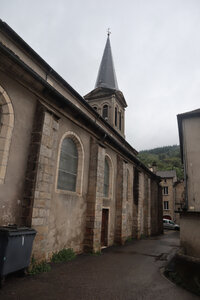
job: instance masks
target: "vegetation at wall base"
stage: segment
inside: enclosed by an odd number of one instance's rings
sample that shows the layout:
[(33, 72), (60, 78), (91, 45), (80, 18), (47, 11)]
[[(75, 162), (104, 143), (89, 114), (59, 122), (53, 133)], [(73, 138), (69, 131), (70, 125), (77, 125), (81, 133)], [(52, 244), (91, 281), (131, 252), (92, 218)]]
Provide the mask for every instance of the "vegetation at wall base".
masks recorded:
[(141, 234), (140, 237), (140, 239), (148, 239), (148, 236), (144, 234)]
[(94, 256), (98, 256), (102, 254), (102, 252), (101, 251), (97, 251), (95, 252), (91, 252), (90, 255)]
[(133, 238), (132, 237), (128, 237), (126, 240), (127, 244), (128, 242), (132, 242), (133, 240)]
[(40, 262), (37, 262), (34, 257), (32, 257), (30, 266), (28, 272), (30, 275), (34, 275), (39, 274), (45, 272), (49, 272), (51, 269), (51, 267), (49, 263), (46, 263), (48, 262), (44, 260)]
[(73, 249), (70, 248), (66, 249), (65, 248), (57, 252), (53, 253), (51, 260), (51, 262), (56, 263), (62, 262), (66, 262), (71, 260), (75, 258), (76, 256), (76, 255), (73, 250)]
[(174, 146), (167, 146), (156, 148), (153, 149), (140, 151), (138, 157), (148, 168), (152, 166), (155, 162), (157, 166), (157, 171), (175, 170), (176, 171), (178, 180), (182, 180), (184, 178), (183, 167), (181, 160), (180, 149), (181, 148), (177, 145), (172, 145)]

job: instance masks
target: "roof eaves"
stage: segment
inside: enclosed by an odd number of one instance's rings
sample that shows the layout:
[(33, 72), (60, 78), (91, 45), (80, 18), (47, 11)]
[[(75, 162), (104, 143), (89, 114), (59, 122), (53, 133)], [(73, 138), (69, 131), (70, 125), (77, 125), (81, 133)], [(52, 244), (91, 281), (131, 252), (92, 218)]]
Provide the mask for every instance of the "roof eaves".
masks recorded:
[[(120, 142), (120, 143), (112, 136), (106, 132), (105, 132), (103, 128), (101, 127), (94, 121), (85, 114), (82, 111), (82, 110), (75, 105), (69, 100), (61, 94), (53, 87), (28, 66), (18, 57), (9, 49), (0, 43), (0, 50), (3, 50), (9, 56), (19, 65), (32, 76), (47, 88), (50, 92), (50, 94), (54, 95), (56, 99), (57, 99), (64, 104), (62, 105), (67, 105), (73, 110), (80, 114), (83, 119), (85, 119), (87, 123), (91, 125), (103, 136), (105, 141), (107, 141), (117, 148), (117, 150), (119, 150), (127, 157), (132, 161), (140, 168), (144, 169), (149, 175), (150, 176), (154, 178), (155, 180), (160, 181), (160, 177), (155, 174), (148, 169), (137, 157), (130, 152), (127, 148), (132, 148), (133, 152), (135, 151), (137, 154), (137, 151), (120, 136), (123, 140), (124, 143)], [(106, 125), (108, 125), (109, 124), (105, 121)], [(93, 112), (95, 112), (94, 109)]]
[(26, 52), (34, 59), (56, 79), (60, 82), (61, 82), (63, 86), (64, 86), (80, 101), (85, 105), (89, 107), (91, 107), (89, 105), (77, 91), (60, 76), (47, 62), (30, 47), (6, 22), (3, 22), (0, 18), (0, 30), (4, 32), (9, 36)]
[[(89, 111), (98, 116), (98, 117), (104, 124), (106, 126), (116, 135), (117, 135), (120, 140), (125, 144), (129, 145), (128, 147), (132, 148), (136, 155), (138, 153), (130, 144), (126, 142), (124, 138), (107, 122), (92, 108), (88, 102), (84, 100), (84, 98), (69, 85), (58, 73), (51, 68), (51, 66), (46, 63), (44, 59), (43, 59), (25, 42), (8, 24), (4, 22), (0, 19), (0, 30), (1, 30), (7, 34), (22, 48), (38, 62), (45, 68), (59, 81), (76, 97), (76, 99), (80, 101)], [(1, 46), (1, 48), (3, 47), (9, 51), (13, 55), (19, 59), (19, 57), (8, 48), (0, 42)]]
[[(51, 91), (60, 95), (62, 95), (60, 93), (45, 80), (40, 76), (33, 70), (27, 65), (13, 52), (8, 48), (6, 47), (0, 42), (0, 50), (2, 51), (19, 65), (23, 68), (29, 73), (36, 79), (40, 82), (47, 88)], [(137, 150), (132, 147), (107, 121), (105, 121), (103, 117), (98, 114), (84, 99), (84, 104), (88, 104), (87, 105), (89, 109), (92, 113), (93, 115), (97, 115), (95, 116), (104, 123), (105, 127), (108, 127), (119, 139), (121, 144), (122, 144), (126, 147), (132, 152), (136, 155), (138, 154)], [(62, 103), (70, 102), (72, 106), (72, 104), (71, 101), (66, 98), (67, 97), (61, 96), (59, 98)], [(74, 107), (76, 107), (75, 104)]]

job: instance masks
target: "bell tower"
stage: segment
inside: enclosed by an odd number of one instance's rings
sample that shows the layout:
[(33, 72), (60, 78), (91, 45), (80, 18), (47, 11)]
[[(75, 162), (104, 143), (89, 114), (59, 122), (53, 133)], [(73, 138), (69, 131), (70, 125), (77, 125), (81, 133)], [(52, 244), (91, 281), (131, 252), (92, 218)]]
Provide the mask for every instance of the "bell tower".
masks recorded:
[(97, 78), (94, 90), (93, 90), (84, 97), (87, 102), (111, 125), (114, 129), (124, 137), (125, 137), (125, 130), (124, 126), (125, 120), (125, 109), (127, 106), (123, 93), (119, 90), (113, 62), (111, 47), (110, 42), (110, 32), (108, 29), (108, 34), (106, 43), (103, 55), (99, 69)]

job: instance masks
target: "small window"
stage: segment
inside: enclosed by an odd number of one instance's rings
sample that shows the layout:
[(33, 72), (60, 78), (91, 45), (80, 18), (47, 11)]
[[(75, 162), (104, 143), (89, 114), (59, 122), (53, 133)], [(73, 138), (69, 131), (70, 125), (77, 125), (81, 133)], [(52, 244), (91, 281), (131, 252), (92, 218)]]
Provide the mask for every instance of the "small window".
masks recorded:
[(117, 128), (117, 118), (118, 112), (117, 111), (117, 107), (115, 107), (115, 125)]
[(107, 158), (105, 158), (104, 173), (104, 189), (103, 193), (104, 197), (108, 197), (109, 195), (109, 183), (110, 179), (109, 176), (110, 178), (109, 170), (110, 172), (109, 168), (109, 164)]
[(70, 191), (76, 191), (77, 168), (78, 166), (78, 153), (76, 145), (72, 139), (70, 138), (65, 138), (62, 143), (61, 150), (59, 166), (58, 180), (57, 187), (58, 189)]
[(97, 107), (95, 106), (92, 108), (97, 111)]
[(163, 187), (163, 193), (164, 195), (168, 195), (168, 187)]
[(105, 120), (109, 119), (108, 118), (108, 105), (104, 105), (103, 108), (103, 114), (102, 115)]
[(119, 112), (119, 129), (121, 132), (121, 112)]
[(168, 201), (164, 201), (164, 209), (167, 210), (169, 209), (169, 202)]

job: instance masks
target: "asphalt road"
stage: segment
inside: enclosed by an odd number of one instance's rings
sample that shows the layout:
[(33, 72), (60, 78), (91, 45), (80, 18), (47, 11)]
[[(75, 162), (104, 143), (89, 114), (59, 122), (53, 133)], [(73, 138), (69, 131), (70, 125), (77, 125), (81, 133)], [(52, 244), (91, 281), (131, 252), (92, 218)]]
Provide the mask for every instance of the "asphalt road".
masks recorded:
[(106, 299), (121, 300), (131, 299), (132, 300), (154, 300), (158, 299), (167, 300), (182, 300), (199, 299), (198, 297), (175, 285), (165, 278), (162, 274), (162, 270), (166, 262), (179, 246), (179, 232), (168, 231), (162, 236), (136, 241), (129, 242), (124, 246), (117, 246), (104, 249), (101, 255), (97, 256), (91, 255), (80, 255), (74, 260), (70, 262), (54, 265), (50, 272), (34, 276), (28, 276), (24, 278), (18, 278), (14, 276), (7, 278), (4, 288), (0, 292), (0, 299), (7, 300), (15, 299), (26, 300), (38, 299), (79, 300), (102, 300)]

